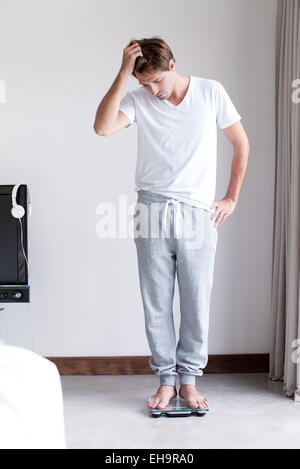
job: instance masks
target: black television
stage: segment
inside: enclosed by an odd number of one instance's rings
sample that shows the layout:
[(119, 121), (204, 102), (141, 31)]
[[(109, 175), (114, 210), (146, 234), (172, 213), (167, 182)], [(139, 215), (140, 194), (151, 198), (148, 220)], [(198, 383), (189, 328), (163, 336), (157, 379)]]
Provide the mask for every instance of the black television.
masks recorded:
[(19, 302), (24, 303), (30, 303), (29, 291), (28, 252), (28, 186), (20, 184), (16, 196), (16, 202), (25, 208), (25, 215), (20, 219), (13, 217), (11, 212), (12, 206), (12, 192), (15, 185), (0, 185), (0, 303), (15, 303)]

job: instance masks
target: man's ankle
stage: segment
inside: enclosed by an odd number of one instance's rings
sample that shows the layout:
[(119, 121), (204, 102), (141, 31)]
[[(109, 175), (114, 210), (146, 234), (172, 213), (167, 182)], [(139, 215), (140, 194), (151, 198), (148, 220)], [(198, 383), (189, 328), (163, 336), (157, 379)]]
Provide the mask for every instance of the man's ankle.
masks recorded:
[(160, 385), (176, 386), (176, 377), (168, 375), (164, 375), (160, 377)]
[(179, 392), (181, 390), (187, 389), (188, 390), (190, 389), (191, 390), (196, 388), (196, 385), (194, 384), (180, 384)]

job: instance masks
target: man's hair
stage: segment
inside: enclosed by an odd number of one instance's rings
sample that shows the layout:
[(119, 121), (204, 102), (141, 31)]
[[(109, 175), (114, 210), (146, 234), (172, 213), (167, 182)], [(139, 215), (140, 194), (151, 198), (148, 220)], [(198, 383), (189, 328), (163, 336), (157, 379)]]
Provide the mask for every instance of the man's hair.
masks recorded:
[(138, 40), (132, 39), (128, 45), (129, 46), (134, 43), (138, 43), (140, 45), (143, 56), (137, 56), (132, 74), (137, 79), (135, 72), (142, 74), (145, 73), (151, 73), (158, 70), (165, 71), (170, 71), (169, 65), (170, 59), (175, 59), (171, 50), (169, 46), (163, 39), (158, 36), (155, 36), (150, 38), (145, 38)]

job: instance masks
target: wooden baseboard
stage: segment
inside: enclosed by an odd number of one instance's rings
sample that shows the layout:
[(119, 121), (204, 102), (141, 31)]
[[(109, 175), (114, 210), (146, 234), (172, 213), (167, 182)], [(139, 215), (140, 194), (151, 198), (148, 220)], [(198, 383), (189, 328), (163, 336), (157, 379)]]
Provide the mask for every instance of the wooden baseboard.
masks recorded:
[[(155, 374), (149, 365), (149, 356), (115, 356), (111, 357), (46, 357), (56, 365), (61, 375), (134, 375)], [(204, 373), (269, 373), (269, 354), (227, 354), (225, 355), (210, 355)]]

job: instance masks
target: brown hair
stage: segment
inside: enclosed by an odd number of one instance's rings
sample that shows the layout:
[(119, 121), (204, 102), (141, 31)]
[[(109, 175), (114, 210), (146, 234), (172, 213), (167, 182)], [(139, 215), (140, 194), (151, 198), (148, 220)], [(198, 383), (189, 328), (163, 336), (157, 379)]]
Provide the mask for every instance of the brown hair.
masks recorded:
[(169, 71), (169, 63), (170, 59), (175, 59), (171, 50), (167, 43), (163, 39), (158, 36), (155, 36), (150, 38), (145, 38), (138, 40), (132, 39), (128, 45), (128, 46), (134, 43), (138, 43), (140, 45), (143, 56), (137, 56), (132, 74), (136, 78), (135, 72), (140, 73), (151, 73), (156, 70)]

